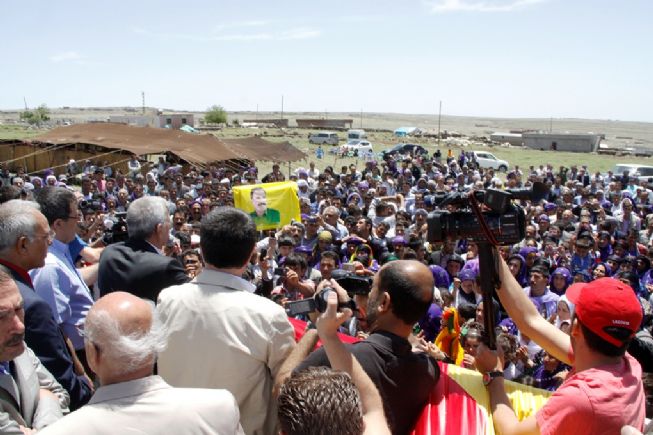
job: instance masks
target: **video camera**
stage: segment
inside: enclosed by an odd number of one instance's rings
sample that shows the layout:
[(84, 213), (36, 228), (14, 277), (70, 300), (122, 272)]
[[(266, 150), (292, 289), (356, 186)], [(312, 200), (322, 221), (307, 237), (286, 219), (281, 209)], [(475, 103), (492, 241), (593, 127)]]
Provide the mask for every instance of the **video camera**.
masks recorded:
[[(464, 192), (456, 192), (439, 198), (438, 205), (440, 209), (450, 205), (461, 207), (456, 211), (439, 210), (430, 213), (427, 219), (429, 242), (442, 242), (449, 237), (470, 239), (478, 244), (479, 271), (481, 276), (481, 291), (485, 302), (494, 299), (495, 293), (500, 286), (499, 274), (496, 268), (496, 251), (492, 246), (516, 244), (524, 238), (526, 220), (524, 210), (511, 200), (530, 200), (536, 203), (545, 197), (547, 189), (543, 183), (535, 182), (532, 189), (512, 189), (500, 190), (492, 189)], [(491, 304), (483, 303), (483, 319), (485, 330), (484, 340), (490, 349), (496, 349), (495, 314)]]
[(332, 277), (342, 288), (346, 290), (350, 297), (354, 295), (367, 295), (370, 293), (372, 285), (372, 277), (367, 277), (359, 276), (352, 272), (340, 269), (332, 270)]
[[(311, 313), (316, 311), (322, 313), (326, 311), (328, 303), (328, 297), (331, 292), (336, 292), (332, 287), (326, 287), (314, 295), (314, 297), (286, 303), (285, 310), (289, 317)], [(338, 302), (338, 310), (345, 308), (349, 308), (353, 311), (357, 309), (353, 300), (351, 300), (346, 303)]]
[(126, 219), (126, 212), (116, 212), (112, 218), (105, 218), (104, 225), (105, 230), (102, 239), (103, 243), (107, 246), (111, 244), (121, 242), (127, 240), (128, 234)]
[[(427, 220), (429, 242), (441, 242), (449, 238), (466, 238), (479, 243), (490, 241), (485, 233), (476, 213), (472, 211), (471, 206), (472, 202), (484, 205), (486, 210), (482, 212), (483, 220), (498, 243), (504, 245), (519, 243), (525, 236), (526, 217), (522, 207), (511, 202), (516, 199), (537, 202), (544, 198), (547, 190), (543, 183), (535, 182), (532, 189), (508, 189), (504, 190), (490, 189), (467, 192), (457, 192), (433, 197), (435, 205), (441, 209), (430, 213)], [(449, 205), (462, 207), (457, 211), (448, 211), (443, 208)]]

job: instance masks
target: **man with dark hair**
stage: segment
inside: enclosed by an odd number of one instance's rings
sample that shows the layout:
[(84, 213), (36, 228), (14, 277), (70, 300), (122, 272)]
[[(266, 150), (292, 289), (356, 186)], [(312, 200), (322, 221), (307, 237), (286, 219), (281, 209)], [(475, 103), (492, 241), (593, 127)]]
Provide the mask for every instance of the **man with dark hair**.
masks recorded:
[(339, 259), (338, 254), (333, 251), (322, 251), (319, 265), (319, 269), (323, 280), (330, 280), (332, 272), (339, 266)]
[[(368, 338), (349, 347), (352, 353), (380, 391), (391, 428), (395, 434), (405, 434), (410, 432), (423, 407), (427, 401), (432, 388), (439, 378), (439, 369), (435, 361), (425, 354), (412, 352), (412, 348), (407, 339), (411, 334), (413, 326), (427, 311), (432, 302), (434, 285), (432, 273), (426, 266), (416, 261), (405, 261), (399, 260), (385, 264), (374, 278), (366, 312), (370, 333)], [(302, 354), (293, 355), (299, 365), (295, 368), (295, 373), (316, 366), (330, 366), (324, 349), (318, 349), (299, 364)], [(313, 347), (309, 342), (304, 348), (308, 353)], [(339, 287), (335, 281), (327, 282), (330, 287)]]
[(5, 186), (0, 186), (0, 204), (1, 204), (14, 199), (20, 199), (21, 189), (11, 185)]
[(81, 214), (77, 206), (77, 201), (73, 193), (65, 188), (48, 186), (43, 188), (38, 194), (36, 199), (54, 234), (52, 242), (48, 249), (48, 253), (43, 267), (33, 269), (29, 272), (36, 293), (47, 302), (64, 334), (71, 342), (81, 362), (85, 363), (83, 338), (80, 332), (83, 328), (86, 315), (93, 302), (92, 296), (89, 289), (76, 268), (68, 246), (76, 237), (78, 224)]
[(280, 285), (272, 291), (272, 294), (286, 294), (289, 300), (295, 300), (313, 296), (315, 292), (315, 284), (312, 280), (304, 278), (308, 265), (304, 256), (296, 253), (292, 253), (285, 258), (283, 263), (285, 274), (282, 278)]
[(182, 265), (177, 259), (163, 255), (162, 250), (169, 239), (171, 224), (166, 201), (162, 198), (148, 196), (135, 200), (129, 207), (126, 217), (127, 229), (129, 237), (127, 241), (109, 245), (102, 253), (99, 264), (98, 286), (102, 296), (114, 291), (126, 291), (140, 297), (156, 301), (158, 294), (162, 289), (173, 285), (185, 283), (189, 280)]
[(538, 308), (542, 316), (548, 319), (551, 315), (555, 313), (557, 309), (557, 304), (559, 297), (557, 294), (551, 291), (548, 284), (550, 275), (549, 269), (544, 265), (537, 264), (532, 267), (529, 274), (529, 280), (530, 286), (526, 287), (524, 290), (530, 299)]
[(247, 434), (273, 433), (276, 423), (276, 407), (271, 397), (273, 380), (285, 358), (294, 347), (294, 333), (284, 310), (272, 301), (253, 294), (255, 287), (241, 278), (256, 247), (257, 233), (255, 224), (248, 214), (232, 207), (219, 207), (210, 212), (202, 221), (200, 246), (206, 265), (202, 271), (192, 282), (164, 289), (159, 296), (157, 309), (170, 332), (168, 348), (160, 354), (158, 362), (159, 374), (172, 385), (178, 387), (226, 388), (234, 395), (240, 408), (242, 426)]
[(576, 434), (580, 433), (603, 434), (618, 434), (623, 426), (630, 425), (642, 431), (645, 417), (645, 401), (640, 364), (625, 351), (643, 321), (642, 308), (632, 288), (613, 278), (603, 278), (587, 283), (576, 283), (566, 291), (566, 297), (576, 305), (569, 336), (542, 317), (512, 275), (508, 267), (497, 254), (501, 286), (497, 293), (503, 305), (521, 332), (543, 347), (550, 355), (574, 368), (563, 384), (536, 414), (519, 421), (511, 407), (503, 384), (503, 367), (496, 353), (481, 345), (476, 356), (476, 368), (484, 374), (484, 382), (489, 391), (495, 429), (502, 434)]
[(254, 209), (250, 214), (256, 225), (266, 227), (273, 227), (280, 223), (280, 211), (267, 207), (267, 200), (266, 191), (261, 187), (255, 187), (250, 192), (250, 196)]

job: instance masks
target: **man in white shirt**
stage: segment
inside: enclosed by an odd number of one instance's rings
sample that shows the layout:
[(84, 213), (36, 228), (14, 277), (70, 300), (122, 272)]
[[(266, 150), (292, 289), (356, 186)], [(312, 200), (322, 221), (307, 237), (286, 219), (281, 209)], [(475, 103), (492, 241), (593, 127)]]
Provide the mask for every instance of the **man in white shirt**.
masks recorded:
[(159, 374), (174, 387), (226, 388), (234, 395), (240, 408), (242, 425), (247, 434), (268, 434), (276, 432), (276, 406), (272, 396), (273, 380), (286, 357), (294, 347), (294, 332), (283, 309), (272, 301), (253, 294), (254, 286), (241, 278), (255, 249), (257, 237), (256, 227), (250, 216), (235, 208), (221, 207), (212, 211), (203, 219), (200, 232), (200, 246), (207, 266), (192, 282), (164, 289), (159, 296), (157, 309), (170, 333), (168, 348), (160, 354), (158, 362)]

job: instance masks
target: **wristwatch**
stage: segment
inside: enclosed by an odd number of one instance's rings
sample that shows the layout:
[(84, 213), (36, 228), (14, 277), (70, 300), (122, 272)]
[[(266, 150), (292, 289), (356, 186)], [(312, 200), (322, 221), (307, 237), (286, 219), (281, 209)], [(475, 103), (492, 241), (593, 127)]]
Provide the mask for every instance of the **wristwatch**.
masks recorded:
[(482, 379), (484, 386), (488, 386), (492, 381), (495, 378), (500, 377), (504, 377), (504, 373), (501, 371), (493, 371), (485, 373), (482, 375)]

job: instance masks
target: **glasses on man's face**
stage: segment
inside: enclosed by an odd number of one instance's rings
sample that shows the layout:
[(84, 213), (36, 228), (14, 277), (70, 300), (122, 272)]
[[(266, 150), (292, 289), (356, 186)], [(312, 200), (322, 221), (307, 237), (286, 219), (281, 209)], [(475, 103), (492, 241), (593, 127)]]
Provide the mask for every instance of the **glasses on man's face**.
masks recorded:
[(81, 215), (79, 214), (81, 213), (75, 213), (77, 214), (67, 216), (66, 220), (72, 219), (75, 220), (79, 220)]

